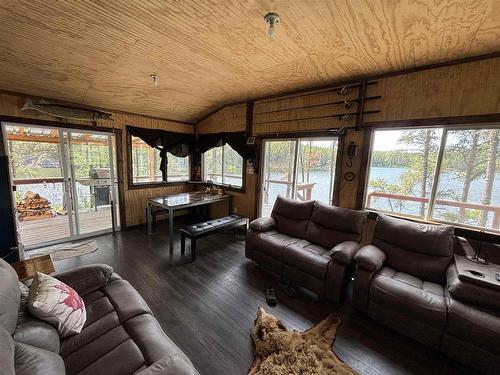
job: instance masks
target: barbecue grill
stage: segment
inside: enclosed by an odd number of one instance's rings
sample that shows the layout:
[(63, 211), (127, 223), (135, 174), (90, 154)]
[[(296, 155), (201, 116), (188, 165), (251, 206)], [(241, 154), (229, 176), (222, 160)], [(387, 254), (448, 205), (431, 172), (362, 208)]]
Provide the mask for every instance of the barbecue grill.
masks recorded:
[(111, 200), (110, 195), (111, 182), (110, 173), (110, 168), (99, 168), (91, 167), (89, 173), (89, 179), (80, 179), (77, 181), (81, 184), (90, 188), (91, 202), (92, 207), (97, 211), (97, 206), (110, 205)]

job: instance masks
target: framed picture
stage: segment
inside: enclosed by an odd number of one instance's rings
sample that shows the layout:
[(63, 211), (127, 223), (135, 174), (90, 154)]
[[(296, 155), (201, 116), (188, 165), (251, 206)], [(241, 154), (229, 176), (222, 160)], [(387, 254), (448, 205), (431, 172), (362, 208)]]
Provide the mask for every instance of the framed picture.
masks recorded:
[(255, 145), (256, 137), (252, 136), (253, 137), (248, 137), (246, 143), (246, 145)]

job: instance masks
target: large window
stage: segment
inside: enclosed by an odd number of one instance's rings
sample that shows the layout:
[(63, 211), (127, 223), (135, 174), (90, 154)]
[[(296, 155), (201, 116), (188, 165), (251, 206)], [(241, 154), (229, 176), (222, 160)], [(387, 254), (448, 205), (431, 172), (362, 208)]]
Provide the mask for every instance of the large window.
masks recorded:
[(203, 153), (203, 181), (211, 181), (217, 184), (228, 185), (240, 188), (243, 186), (243, 158), (227, 144), (223, 146), (213, 148)]
[(382, 211), (429, 220), (500, 231), (500, 158), (499, 154), (500, 128), (476, 128), (464, 128), (450, 129), (442, 128), (383, 130), (375, 130), (373, 134), (365, 207)]
[[(160, 167), (161, 160), (160, 155), (160, 151), (151, 147), (139, 138), (131, 135), (131, 155), (133, 184), (155, 183), (159, 183), (163, 182)], [(181, 158), (168, 153), (167, 156), (168, 163), (167, 168), (167, 182), (185, 181), (189, 180), (189, 157)]]

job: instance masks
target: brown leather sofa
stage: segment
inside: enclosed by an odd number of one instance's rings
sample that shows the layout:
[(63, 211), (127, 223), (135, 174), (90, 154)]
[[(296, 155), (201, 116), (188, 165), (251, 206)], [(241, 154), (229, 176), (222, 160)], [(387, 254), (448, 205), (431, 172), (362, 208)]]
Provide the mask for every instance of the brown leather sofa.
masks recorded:
[(112, 268), (106, 265), (93, 265), (81, 267), (56, 275), (57, 278), (71, 286), (81, 295), (86, 304), (87, 320), (80, 334), (61, 339), (53, 326), (33, 317), (24, 309), (20, 309), (20, 292), (17, 275), (11, 266), (0, 259), (0, 375), (23, 374), (29, 375), (46, 374), (138, 374), (142, 375), (165, 374), (198, 374), (188, 358), (163, 331), (143, 299), (129, 283), (113, 273)]
[(345, 282), (348, 276), (354, 254), (359, 250), (363, 227), (367, 219), (367, 213), (360, 211), (355, 211), (327, 205), (317, 201), (311, 201), (299, 202), (278, 196), (272, 211), (271, 217), (263, 217), (253, 221), (247, 234), (245, 252), (247, 257), (279, 274), (287, 280), (305, 287), (325, 298), (338, 302)]
[(456, 238), (452, 226), (444, 225), (427, 225), (390, 217), (380, 214), (376, 225), (372, 243), (359, 249), (354, 258), (356, 268), (353, 295), (353, 306), (366, 313), (372, 318), (422, 343), (440, 350), (449, 356), (463, 363), (489, 373), (498, 373), (500, 369), (500, 301), (500, 292), (485, 291), (473, 286), (469, 289), (460, 288), (453, 257), (454, 251), (466, 245), (467, 241)]

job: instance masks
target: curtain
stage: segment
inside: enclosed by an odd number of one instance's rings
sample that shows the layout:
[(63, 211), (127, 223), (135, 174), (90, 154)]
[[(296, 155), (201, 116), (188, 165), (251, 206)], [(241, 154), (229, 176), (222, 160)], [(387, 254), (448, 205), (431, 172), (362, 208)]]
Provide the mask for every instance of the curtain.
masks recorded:
[(215, 147), (219, 147), (228, 144), (244, 159), (256, 162), (258, 158), (256, 145), (246, 145), (247, 136), (245, 132), (226, 132), (222, 133), (216, 133), (202, 134), (198, 135), (198, 141), (197, 145), (199, 153), (203, 153)]
[(128, 126), (126, 127), (131, 135), (139, 138), (151, 147), (160, 150), (161, 163), (160, 166), (163, 181), (167, 181), (167, 165), (168, 161), (167, 156), (167, 152), (169, 152), (175, 156), (180, 157), (186, 157), (193, 153), (195, 149), (195, 138), (193, 134), (180, 133), (157, 129), (151, 129)]

